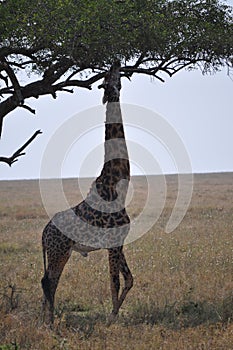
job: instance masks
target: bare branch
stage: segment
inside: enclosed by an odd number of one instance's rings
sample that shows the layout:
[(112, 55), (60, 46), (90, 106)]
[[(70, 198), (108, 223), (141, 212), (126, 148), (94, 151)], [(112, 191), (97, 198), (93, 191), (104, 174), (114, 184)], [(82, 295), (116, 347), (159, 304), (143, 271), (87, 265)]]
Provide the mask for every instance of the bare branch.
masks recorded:
[[(62, 82), (55, 84), (54, 83), (61, 78), (61, 77), (69, 68), (70, 60), (65, 60), (64, 65), (60, 64), (53, 65), (50, 69), (45, 72), (43, 79), (30, 83), (26, 86), (20, 87), (22, 95), (24, 100), (31, 97), (38, 98), (43, 95), (47, 95), (51, 94), (54, 99), (56, 98), (56, 91), (66, 91), (70, 92), (72, 91), (64, 88), (68, 87), (79, 87), (86, 88), (91, 90), (92, 84), (96, 82), (104, 77), (106, 73), (105, 72), (101, 72), (94, 75), (88, 79), (84, 80), (66, 80)], [(1, 93), (12, 93), (10, 97), (0, 103), (0, 138), (2, 133), (3, 120), (5, 116), (16, 108), (20, 106), (29, 110), (34, 113), (28, 106), (21, 105), (15, 90), (13, 94), (11, 90), (6, 91), (5, 88)]]
[(72, 89), (61, 88), (60, 91), (71, 93), (74, 93), (74, 90)]
[[(0, 73), (0, 79), (4, 81), (5, 84), (8, 88), (8, 77), (3, 75)], [(2, 68), (1, 70), (3, 70)]]
[(19, 104), (23, 103), (24, 101), (22, 94), (20, 85), (16, 76), (13, 70), (10, 66), (8, 62), (7, 62), (5, 58), (2, 58), (2, 64), (1, 64), (3, 68), (8, 75), (11, 81), (14, 88), (15, 93), (17, 98), (19, 102)]
[(163, 78), (162, 78), (155, 74), (158, 72), (158, 68), (157, 67), (149, 68), (136, 68), (133, 66), (129, 66), (121, 68), (121, 71), (125, 72), (127, 77), (128, 74), (133, 75), (135, 73), (143, 74), (152, 76), (161, 81), (161, 82), (165, 82)]
[(9, 87), (8, 87), (0, 89), (0, 95), (2, 96), (4, 94), (13, 94), (14, 92), (13, 87), (11, 86)]
[(33, 56), (35, 55), (41, 50), (45, 50), (43, 46), (39, 46), (39, 45), (32, 48), (24, 47), (8, 47), (10, 46), (0, 48), (0, 58), (5, 57), (12, 55), (21, 55), (29, 58), (33, 60), (34, 60), (35, 57)]
[(34, 108), (33, 110), (31, 107), (24, 104), (25, 105), (22, 105), (18, 106), (27, 110), (33, 114), (37, 113), (36, 112)]
[(51, 84), (55, 83), (56, 81), (72, 67), (73, 63), (70, 59), (66, 58), (61, 58), (60, 61), (57, 62), (51, 65), (44, 73), (43, 79), (48, 85), (48, 83)]
[[(87, 81), (77, 80), (69, 80), (62, 82), (52, 86), (57, 91), (67, 91), (65, 88), (66, 87), (79, 87), (86, 88), (90, 90), (91, 90), (91, 86), (90, 85)], [(69, 90), (70, 93), (72, 91), (70, 90)]]
[(137, 68), (143, 63), (145, 58), (145, 54), (143, 53), (141, 53), (134, 66), (136, 68)]
[(8, 63), (10, 66), (14, 66), (21, 69), (25, 69), (24, 65), (25, 66), (38, 62), (36, 60), (32, 60), (24, 61), (20, 63), (18, 63), (13, 61), (9, 61), (8, 59)]
[(13, 153), (14, 154), (10, 157), (0, 157), (0, 162), (4, 162), (8, 164), (11, 168), (11, 165), (15, 162), (19, 160), (17, 158), (26, 154), (23, 150), (40, 134), (42, 134), (43, 133), (39, 130), (37, 130), (17, 151)]
[(104, 72), (100, 72), (90, 78), (86, 80), (69, 80), (69, 79), (65, 81), (55, 85), (53, 85), (53, 87), (56, 91), (61, 90), (61, 91), (64, 90), (65, 87), (69, 87), (69, 86), (86, 88), (90, 90), (92, 89), (92, 84), (93, 84), (101, 79), (103, 79), (104, 78), (106, 73)]
[(104, 78), (106, 74), (106, 72), (102, 72), (100, 73), (99, 73), (90, 78), (85, 81), (84, 81), (87, 85), (88, 87), (89, 85), (89, 89), (91, 89), (91, 85), (98, 81), (99, 81), (99, 80)]
[(71, 73), (67, 79), (67, 81), (71, 80), (71, 78), (73, 78), (76, 74), (80, 73), (84, 70), (85, 70), (84, 66), (83, 68), (76, 69)]

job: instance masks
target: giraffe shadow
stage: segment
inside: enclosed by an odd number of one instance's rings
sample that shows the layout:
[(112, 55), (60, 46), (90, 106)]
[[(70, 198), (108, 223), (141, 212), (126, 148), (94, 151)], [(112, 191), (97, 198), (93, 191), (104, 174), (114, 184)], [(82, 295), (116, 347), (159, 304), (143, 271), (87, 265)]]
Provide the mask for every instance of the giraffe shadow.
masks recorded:
[(107, 321), (106, 313), (104, 310), (99, 312), (79, 307), (72, 308), (68, 307), (64, 307), (63, 311), (57, 311), (56, 314), (59, 320), (58, 325), (58, 329), (62, 324), (68, 329), (74, 332), (79, 334), (83, 339), (87, 339), (91, 336), (95, 329), (96, 324), (102, 323), (106, 325)]
[(94, 315), (86, 314), (88, 315), (82, 314), (67, 314), (65, 320), (67, 329), (68, 328), (74, 331), (82, 334), (84, 339), (88, 339), (92, 334), (94, 332), (96, 323), (100, 320), (98, 315)]
[[(221, 300), (212, 303), (208, 301), (189, 300), (185, 300), (171, 304), (167, 304), (162, 307), (157, 307), (155, 302), (151, 301), (145, 303), (138, 301), (130, 307), (129, 311), (121, 312), (116, 322), (124, 327), (135, 326), (142, 324), (151, 325), (149, 326), (159, 325), (167, 329), (178, 330), (186, 328), (193, 328), (205, 324), (211, 325), (218, 324), (226, 324), (233, 323), (233, 294)], [(96, 325), (101, 323), (106, 326), (109, 324), (107, 322), (108, 314), (106, 310), (96, 311), (79, 308), (73, 309), (66, 308), (63, 317), (56, 315), (65, 322), (65, 327), (74, 332), (78, 332), (84, 339), (88, 339), (94, 331)]]
[(121, 315), (121, 321), (125, 326), (145, 324), (153, 326), (156, 325), (160, 325), (170, 329), (177, 330), (185, 328), (190, 328), (199, 326), (203, 324), (220, 324), (233, 323), (233, 294), (222, 300), (215, 302), (192, 300), (185, 300), (179, 303), (168, 304), (161, 308), (157, 307), (154, 303), (150, 302), (143, 304), (138, 302), (129, 313), (125, 315)]

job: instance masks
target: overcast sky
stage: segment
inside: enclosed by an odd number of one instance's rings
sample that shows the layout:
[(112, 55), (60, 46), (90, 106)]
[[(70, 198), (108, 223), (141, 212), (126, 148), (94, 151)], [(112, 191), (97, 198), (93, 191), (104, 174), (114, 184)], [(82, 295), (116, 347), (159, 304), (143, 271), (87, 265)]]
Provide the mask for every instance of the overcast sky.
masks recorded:
[[(190, 158), (193, 173), (233, 171), (233, 139), (232, 135), (233, 127), (233, 71), (231, 76), (227, 76), (227, 69), (213, 75), (203, 76), (199, 70), (190, 72), (184, 71), (179, 73), (172, 78), (167, 78), (165, 83), (142, 76), (133, 77), (131, 83), (124, 78), (121, 96), (122, 103), (131, 104), (141, 106), (153, 111), (163, 119), (181, 139)], [(103, 91), (98, 89), (96, 84), (91, 91), (77, 89), (75, 94), (59, 93), (56, 101), (49, 96), (42, 97), (37, 100), (31, 99), (27, 102), (31, 107), (36, 109), (36, 115), (34, 116), (25, 110), (17, 110), (8, 115), (5, 119), (2, 139), (0, 143), (1, 156), (9, 156), (20, 146), (39, 128), (43, 131), (26, 150), (27, 154), (23, 157), (10, 168), (5, 163), (0, 163), (0, 179), (18, 179), (39, 178), (42, 159), (47, 149), (47, 144), (56, 130), (74, 116), (92, 107), (99, 106), (101, 102)], [(100, 126), (77, 142), (67, 150), (61, 171), (61, 176), (66, 177), (79, 176), (82, 164), (96, 146), (103, 142), (103, 131), (104, 113), (100, 117)], [(130, 142), (137, 143), (148, 150), (154, 157), (162, 173), (175, 173), (176, 169), (171, 155), (164, 142), (155, 141), (141, 129), (139, 130), (126, 125), (126, 134), (129, 141), (129, 154), (131, 146)], [(102, 165), (102, 159), (96, 158), (96, 165), (90, 169), (96, 168), (95, 173), (91, 174), (87, 171), (86, 176), (96, 176)], [(137, 165), (133, 164), (132, 169), (133, 174), (140, 173), (140, 160), (137, 159)], [(143, 114), (142, 118), (146, 129), (150, 129), (147, 118), (143, 119)], [(60, 146), (64, 143), (61, 134)], [(228, 2), (228, 4), (233, 5), (233, 0)]]

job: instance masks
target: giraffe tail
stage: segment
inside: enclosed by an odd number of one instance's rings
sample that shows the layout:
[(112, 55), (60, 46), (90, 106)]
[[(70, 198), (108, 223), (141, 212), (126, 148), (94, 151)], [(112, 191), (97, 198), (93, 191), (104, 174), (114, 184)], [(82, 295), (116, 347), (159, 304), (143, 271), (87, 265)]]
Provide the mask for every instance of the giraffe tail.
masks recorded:
[(52, 301), (51, 293), (50, 282), (47, 269), (46, 248), (43, 244), (42, 253), (43, 251), (43, 257), (44, 271), (44, 275), (42, 279), (41, 278), (41, 283), (45, 298), (51, 303)]
[(43, 256), (44, 270), (44, 275), (46, 272), (47, 267), (46, 264), (46, 249), (43, 244), (42, 253), (43, 251)]
[(46, 264), (46, 248), (43, 244), (42, 253), (43, 251), (43, 260), (44, 270), (44, 274), (46, 274), (47, 267)]

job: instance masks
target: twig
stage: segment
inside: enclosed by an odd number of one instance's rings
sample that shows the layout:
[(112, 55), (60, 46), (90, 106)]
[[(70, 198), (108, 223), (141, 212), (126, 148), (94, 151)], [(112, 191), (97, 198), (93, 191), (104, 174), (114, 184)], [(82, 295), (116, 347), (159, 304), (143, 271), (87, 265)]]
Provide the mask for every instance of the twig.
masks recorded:
[(33, 114), (37, 113), (36, 112), (35, 109), (33, 109), (30, 107), (24, 104), (22, 105), (18, 106), (27, 110)]
[(42, 134), (41, 130), (37, 130), (23, 145), (24, 146), (20, 147), (16, 152), (15, 151), (11, 157), (0, 157), (0, 162), (4, 162), (8, 164), (11, 168), (11, 165), (15, 162), (19, 160), (17, 158), (26, 154), (25, 152), (21, 152), (39, 135), (40, 134)]

